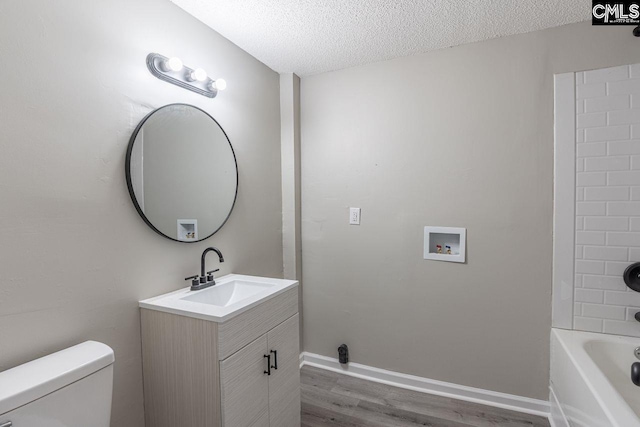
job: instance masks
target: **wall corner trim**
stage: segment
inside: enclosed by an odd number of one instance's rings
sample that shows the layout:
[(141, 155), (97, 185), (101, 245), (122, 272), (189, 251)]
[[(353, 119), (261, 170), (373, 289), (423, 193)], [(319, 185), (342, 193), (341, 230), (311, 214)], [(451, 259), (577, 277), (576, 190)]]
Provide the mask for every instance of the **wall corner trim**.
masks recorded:
[(336, 359), (303, 351), (300, 356), (301, 366), (310, 366), (335, 372), (354, 377), (406, 389), (480, 404), (550, 418), (550, 404), (546, 401), (471, 387), (395, 372), (356, 363), (350, 363), (345, 368)]
[(575, 88), (575, 73), (554, 74), (554, 179), (553, 244), (552, 309), (552, 326), (558, 328), (573, 329), (575, 230), (576, 192), (575, 188), (576, 178), (576, 126), (575, 111), (576, 107)]
[(302, 277), (301, 242), (301, 174), (300, 163), (301, 159), (300, 148), (301, 137), (300, 116), (300, 78), (292, 73), (280, 74), (281, 157), (282, 213), (283, 260), (284, 278), (301, 281)]

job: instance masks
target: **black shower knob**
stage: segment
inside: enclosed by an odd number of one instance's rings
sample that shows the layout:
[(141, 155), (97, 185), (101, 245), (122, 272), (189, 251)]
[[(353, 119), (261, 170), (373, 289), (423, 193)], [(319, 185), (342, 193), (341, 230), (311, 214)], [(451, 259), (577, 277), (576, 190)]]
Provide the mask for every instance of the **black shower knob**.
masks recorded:
[(624, 272), (623, 277), (625, 284), (631, 289), (637, 292), (640, 292), (640, 262), (636, 262), (636, 263), (629, 265)]

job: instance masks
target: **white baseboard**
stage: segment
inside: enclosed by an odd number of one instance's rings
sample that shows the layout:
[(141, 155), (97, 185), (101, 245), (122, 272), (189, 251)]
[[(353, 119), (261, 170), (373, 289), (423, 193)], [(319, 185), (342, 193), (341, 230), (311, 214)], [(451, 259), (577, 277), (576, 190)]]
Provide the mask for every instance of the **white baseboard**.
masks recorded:
[(452, 398), (544, 417), (550, 417), (550, 402), (540, 400), (466, 386), (390, 371), (356, 363), (350, 363), (345, 366), (340, 364), (337, 359), (306, 352), (300, 354), (301, 366), (311, 366), (371, 381), (420, 392)]

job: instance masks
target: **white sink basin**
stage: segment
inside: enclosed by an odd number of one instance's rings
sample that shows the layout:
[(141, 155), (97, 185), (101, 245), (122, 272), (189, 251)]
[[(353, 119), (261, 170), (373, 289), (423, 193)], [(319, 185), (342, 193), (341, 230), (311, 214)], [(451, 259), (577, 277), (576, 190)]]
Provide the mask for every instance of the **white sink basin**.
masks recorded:
[(234, 280), (224, 283), (218, 283), (214, 286), (198, 292), (191, 293), (181, 298), (182, 300), (195, 302), (199, 303), (208, 304), (219, 307), (227, 307), (239, 302), (275, 286), (273, 283), (264, 283), (252, 282), (244, 280)]
[(199, 291), (191, 291), (189, 287), (173, 292), (138, 302), (141, 308), (160, 311), (218, 322), (223, 322), (297, 285), (297, 281), (250, 276), (231, 274), (220, 278), (216, 278), (216, 285)]

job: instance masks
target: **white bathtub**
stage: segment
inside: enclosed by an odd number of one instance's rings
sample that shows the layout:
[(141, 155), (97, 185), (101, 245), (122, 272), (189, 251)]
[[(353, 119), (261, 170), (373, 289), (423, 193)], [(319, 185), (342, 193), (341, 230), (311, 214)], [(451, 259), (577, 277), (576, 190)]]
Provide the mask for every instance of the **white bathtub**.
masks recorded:
[(556, 427), (640, 427), (640, 389), (631, 382), (631, 365), (639, 360), (634, 357), (634, 349), (640, 345), (640, 338), (553, 329), (551, 336), (551, 418)]

